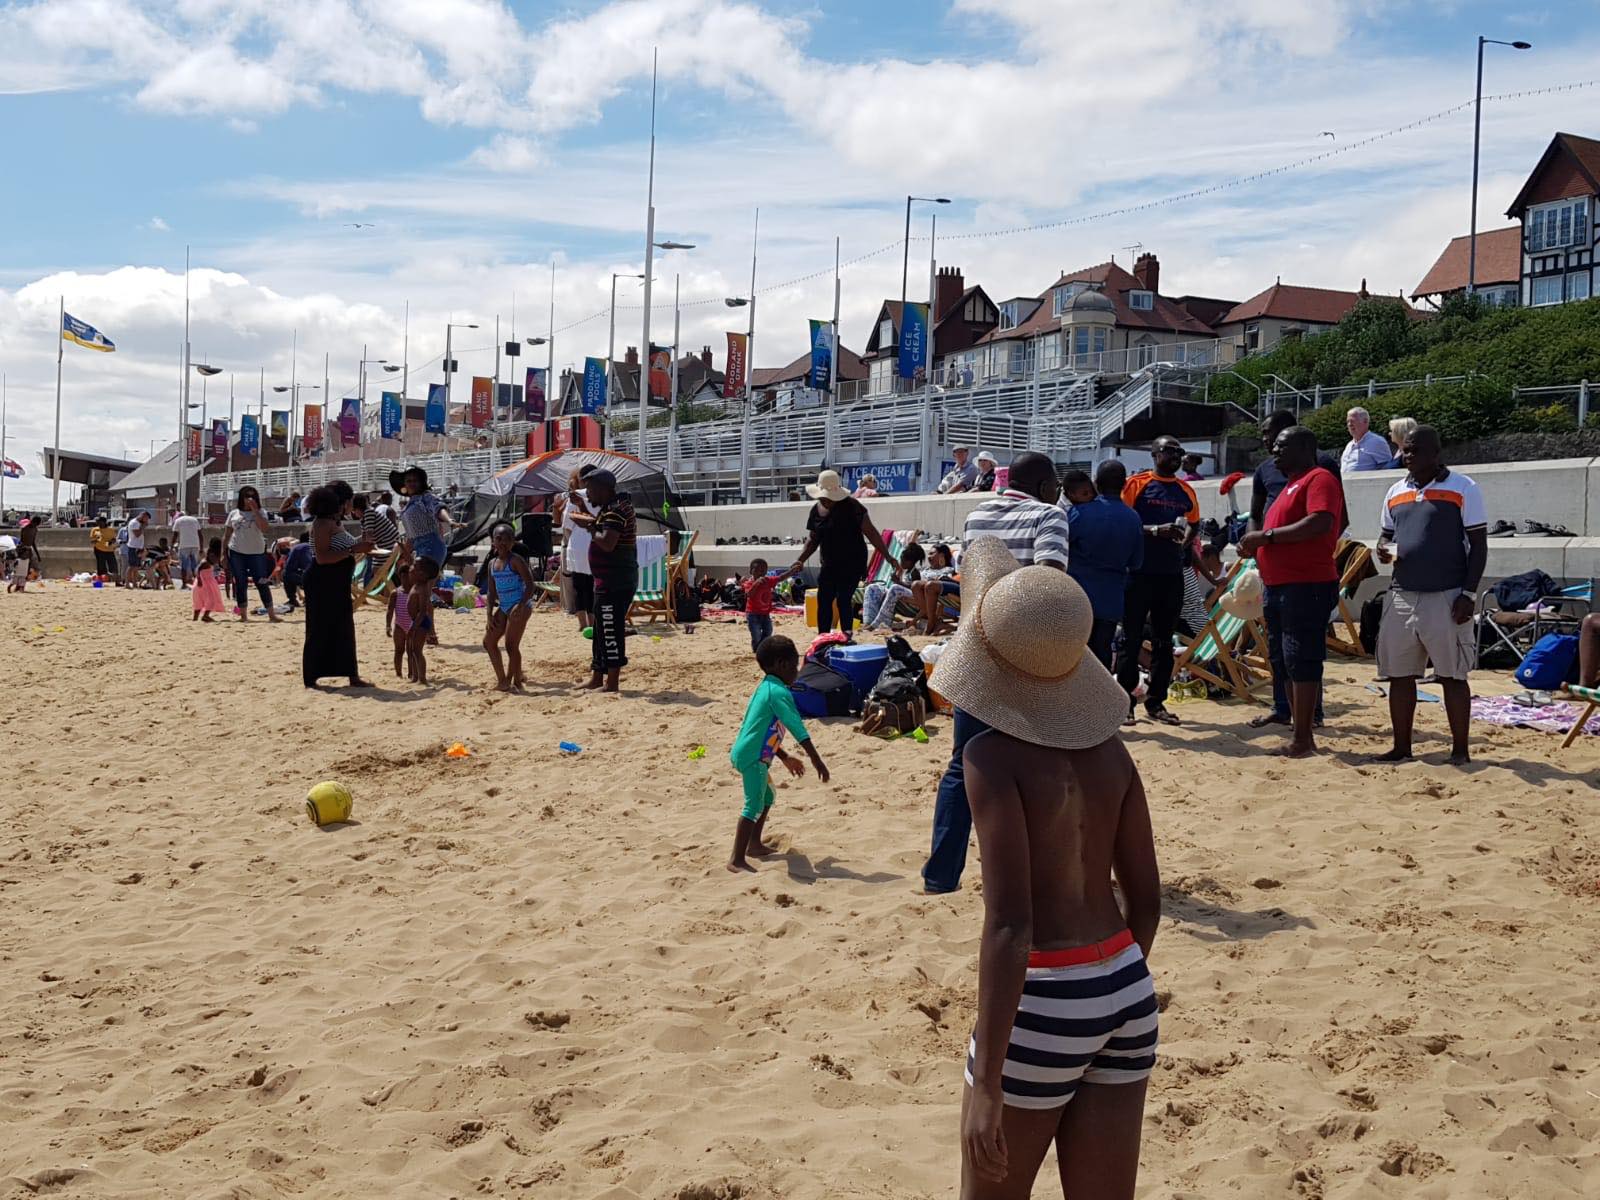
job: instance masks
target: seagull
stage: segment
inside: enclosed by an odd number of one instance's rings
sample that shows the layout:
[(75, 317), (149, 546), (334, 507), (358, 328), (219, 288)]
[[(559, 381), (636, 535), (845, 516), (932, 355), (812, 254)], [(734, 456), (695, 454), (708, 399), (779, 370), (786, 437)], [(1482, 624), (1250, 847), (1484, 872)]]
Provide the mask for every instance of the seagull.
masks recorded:
[(375, 227), (373, 223), (345, 223), (345, 227), (362, 228), (368, 228)]
[(1332, 131), (1321, 131), (1318, 136), (1324, 136), (1336, 140), (1336, 134)]

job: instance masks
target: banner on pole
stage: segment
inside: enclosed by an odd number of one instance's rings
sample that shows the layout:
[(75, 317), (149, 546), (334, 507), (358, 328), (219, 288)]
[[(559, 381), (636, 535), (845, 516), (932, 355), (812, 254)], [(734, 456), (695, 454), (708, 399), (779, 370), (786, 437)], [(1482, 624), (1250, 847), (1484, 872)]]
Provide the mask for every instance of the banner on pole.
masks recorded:
[(898, 374), (903, 378), (910, 379), (916, 377), (925, 370), (928, 329), (928, 304), (908, 302), (904, 305), (898, 350)]
[(380, 437), (387, 439), (401, 438), (404, 420), (404, 405), (399, 394), (392, 392), (382, 392), (381, 396), (380, 425)]
[(727, 338), (723, 394), (726, 399), (736, 397), (742, 393), (746, 385), (748, 342), (748, 334), (729, 332)]
[(672, 352), (670, 348), (652, 344), (650, 348), (649, 361), (649, 396), (667, 402), (671, 385), (671, 356)]
[(281, 449), (286, 449), (288, 444), (289, 425), (291, 414), (289, 410), (271, 410), (269, 431), (272, 444)]
[(492, 418), (493, 379), (488, 377), (472, 377), (470, 412), (470, 423), (473, 428), (478, 429), (485, 427)]
[(321, 447), (323, 439), (323, 406), (319, 404), (305, 404), (302, 410), (303, 419), (302, 440), (302, 447), (307, 450)]
[(226, 459), (228, 453), (229, 439), (229, 425), (227, 419), (213, 419), (211, 423), (211, 454), (214, 459)]
[(359, 445), (361, 440), (361, 401), (357, 398), (344, 398), (341, 403), (341, 407), (338, 423), (338, 428), (342, 446)]
[(239, 449), (242, 454), (253, 456), (257, 456), (260, 446), (258, 417), (246, 414), (241, 417), (239, 443)]
[(607, 387), (608, 363), (606, 359), (590, 356), (585, 359), (582, 396), (582, 412), (591, 415), (598, 412), (607, 405)]
[(545, 419), (548, 407), (548, 369), (531, 367), (526, 370), (526, 380), (524, 392), (525, 404), (525, 418), (530, 421), (541, 421)]
[(446, 397), (447, 387), (443, 384), (430, 384), (425, 409), (425, 432), (443, 435), (446, 431), (447, 408)]
[(203, 451), (203, 431), (201, 426), (189, 424), (186, 428), (186, 460), (192, 464), (201, 462)]
[(833, 331), (831, 321), (811, 319), (809, 323), (811, 352), (808, 386), (821, 390), (829, 389), (833, 351)]

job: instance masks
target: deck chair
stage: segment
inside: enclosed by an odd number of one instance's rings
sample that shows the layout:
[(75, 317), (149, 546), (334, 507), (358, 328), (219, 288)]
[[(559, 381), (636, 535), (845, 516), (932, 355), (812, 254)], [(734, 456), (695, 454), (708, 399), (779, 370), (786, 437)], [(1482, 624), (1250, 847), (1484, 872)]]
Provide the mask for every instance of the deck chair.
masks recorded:
[(1238, 617), (1224, 610), (1221, 601), (1232, 589), (1247, 563), (1241, 559), (1230, 572), (1225, 587), (1208, 614), (1207, 623), (1186, 646), (1178, 639), (1173, 671), (1175, 678), (1184, 670), (1213, 686), (1230, 692), (1239, 699), (1252, 700), (1255, 688), (1270, 684), (1271, 676), (1267, 636), (1261, 620)]
[(1586, 707), (1566, 736), (1562, 744), (1563, 749), (1568, 748), (1583, 732), (1585, 725), (1600, 707), (1600, 688), (1585, 687), (1577, 684), (1568, 684), (1565, 689), (1568, 696), (1577, 701), (1585, 702)]
[(363, 555), (354, 559), (352, 567), (351, 586), (351, 599), (353, 608), (359, 608), (366, 603), (366, 591), (360, 580), (364, 573), (367, 560), (367, 556)]
[(370, 585), (366, 589), (367, 599), (376, 602), (385, 601), (390, 591), (394, 589), (401, 557), (401, 548), (397, 545), (390, 553), (378, 561), (379, 566)]
[(663, 619), (670, 625), (674, 624), (671, 611), (669, 586), (671, 566), (668, 555), (664, 555), (640, 570), (637, 587), (627, 617), (630, 624), (642, 619), (647, 624)]
[(1372, 550), (1363, 544), (1355, 543), (1356, 548), (1348, 554), (1339, 582), (1337, 605), (1327, 636), (1327, 649), (1351, 657), (1366, 657), (1366, 652), (1360, 640), (1359, 623), (1349, 605), (1361, 583), (1376, 573), (1372, 563)]

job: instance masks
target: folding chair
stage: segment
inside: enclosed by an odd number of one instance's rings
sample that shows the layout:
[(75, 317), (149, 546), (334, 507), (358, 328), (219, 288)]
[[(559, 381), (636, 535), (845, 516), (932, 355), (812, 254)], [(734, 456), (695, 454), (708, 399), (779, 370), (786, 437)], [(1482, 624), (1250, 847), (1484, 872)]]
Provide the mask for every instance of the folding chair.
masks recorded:
[(1561, 747), (1566, 750), (1583, 733), (1585, 725), (1600, 707), (1600, 688), (1585, 687), (1577, 684), (1568, 684), (1565, 690), (1570, 697), (1581, 702), (1586, 702), (1586, 707), (1564, 739)]
[(1349, 553), (1339, 581), (1337, 607), (1327, 634), (1327, 646), (1329, 650), (1352, 657), (1366, 657), (1366, 652), (1360, 640), (1359, 623), (1350, 608), (1350, 603), (1361, 583), (1376, 573), (1372, 563), (1372, 550), (1363, 544), (1356, 543), (1356, 549)]
[(1493, 589), (1485, 589), (1478, 598), (1477, 627), (1479, 662), (1487, 667), (1492, 660), (1492, 656), (1503, 650), (1510, 654), (1512, 666), (1518, 665), (1541, 636), (1550, 632), (1576, 632), (1590, 607), (1590, 588), (1586, 583), (1563, 588), (1558, 594), (1541, 597), (1531, 611), (1501, 609)]
[(1192, 675), (1243, 700), (1254, 700), (1253, 691), (1260, 686), (1270, 684), (1271, 674), (1267, 636), (1263, 623), (1259, 618), (1245, 619), (1226, 612), (1221, 599), (1230, 593), (1247, 564), (1242, 560), (1235, 564), (1217, 601), (1210, 610), (1206, 624), (1186, 646), (1175, 637), (1178, 649), (1173, 668), (1174, 677), (1186, 670)]

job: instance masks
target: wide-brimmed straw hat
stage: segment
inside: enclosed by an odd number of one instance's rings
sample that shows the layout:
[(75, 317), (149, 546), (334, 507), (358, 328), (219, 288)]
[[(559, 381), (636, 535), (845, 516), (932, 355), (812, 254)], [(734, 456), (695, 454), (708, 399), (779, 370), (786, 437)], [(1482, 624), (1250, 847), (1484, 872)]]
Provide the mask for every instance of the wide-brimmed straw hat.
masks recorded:
[(939, 659), (928, 685), (957, 707), (1003, 733), (1031, 743), (1060, 749), (1083, 749), (1097, 745), (1117, 733), (1129, 709), (1129, 696), (1086, 646), (1093, 624), (1092, 605), (1080, 586), (1063, 572), (1049, 566), (1021, 566), (998, 538), (981, 537), (970, 545), (962, 558), (963, 614), (949, 649)]
[(1248, 620), (1260, 619), (1264, 613), (1264, 585), (1258, 570), (1253, 567), (1245, 567), (1231, 587), (1221, 598), (1220, 604), (1224, 611), (1237, 618)]
[(850, 496), (850, 492), (843, 486), (841, 478), (836, 470), (824, 470), (819, 473), (817, 483), (806, 487), (807, 494), (814, 500), (826, 498), (831, 501), (842, 501)]
[(413, 473), (420, 474), (422, 481), (422, 487), (424, 491), (428, 490), (427, 470), (419, 466), (412, 466), (402, 470), (392, 470), (389, 474), (390, 487), (393, 492), (404, 494), (406, 476)]

